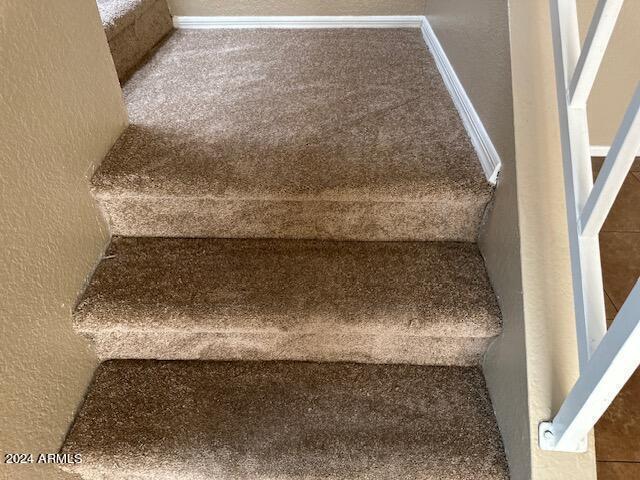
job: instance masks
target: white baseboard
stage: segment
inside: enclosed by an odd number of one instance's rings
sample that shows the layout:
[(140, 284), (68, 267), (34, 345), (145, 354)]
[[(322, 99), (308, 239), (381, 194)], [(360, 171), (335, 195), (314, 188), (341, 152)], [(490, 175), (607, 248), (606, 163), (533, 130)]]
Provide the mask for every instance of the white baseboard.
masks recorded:
[(593, 157), (606, 157), (610, 149), (610, 146), (596, 145), (592, 145), (590, 149), (592, 158)]
[(202, 29), (227, 28), (300, 28), (304, 29), (315, 28), (419, 28), (424, 17), (420, 16), (274, 16), (252, 17), (226, 16), (174, 16), (173, 21), (175, 28)]
[[(594, 157), (605, 157), (609, 154), (610, 146), (600, 145), (591, 145), (590, 152), (591, 150), (591, 156)], [(640, 150), (637, 154), (638, 157), (640, 157)]]
[(466, 130), (477, 153), (487, 180), (494, 185), (501, 167), (501, 160), (470, 99), (455, 72), (434, 32), (425, 16), (282, 16), (248, 17), (223, 16), (215, 17), (177, 16), (173, 18), (175, 28), (190, 29), (245, 28), (420, 28), (426, 44), (433, 56), (446, 86), (461, 117)]
[(437, 66), (450, 93), (454, 103), (459, 112), (477, 154), (486, 177), (490, 183), (495, 184), (501, 165), (501, 160), (482, 122), (438, 39), (426, 18), (423, 18), (421, 28), (424, 39), (435, 60)]

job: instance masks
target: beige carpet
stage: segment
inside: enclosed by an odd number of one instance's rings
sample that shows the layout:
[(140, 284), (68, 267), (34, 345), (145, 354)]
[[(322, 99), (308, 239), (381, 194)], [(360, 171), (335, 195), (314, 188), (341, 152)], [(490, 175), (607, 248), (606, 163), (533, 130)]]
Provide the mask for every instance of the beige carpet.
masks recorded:
[(480, 369), (481, 356), (501, 330), (500, 313), (475, 241), (483, 212), (492, 194), (458, 115), (417, 29), (359, 30), (219, 30), (174, 32), (123, 87), (131, 124), (93, 177), (93, 190), (116, 235), (75, 309), (75, 329), (92, 340), (103, 362), (61, 451), (83, 455), (83, 463), (69, 468), (88, 480), (503, 480), (508, 476), (501, 440)]
[(90, 480), (248, 480), (320, 480), (504, 480), (508, 478), (501, 442), (480, 369), (476, 368), (270, 362), (183, 362), (115, 361), (102, 364), (89, 394), (67, 438), (63, 453), (83, 452), (83, 463), (69, 468)]
[(499, 312), (476, 245), (468, 243), (400, 242), (340, 242), (322, 241), (117, 238), (93, 278), (75, 313), (76, 330), (90, 337), (102, 358), (221, 359), (269, 360), (273, 359), (462, 365), (477, 364), (488, 345), (501, 331)]
[(154, 4), (158, 0), (96, 0), (99, 12), (106, 35), (108, 39), (112, 38), (126, 28), (133, 24), (140, 15)]
[(475, 240), (480, 219), (491, 193), (458, 115), (418, 29), (328, 30), (232, 30), (176, 31), (123, 87), (131, 123), (92, 181), (99, 201), (108, 214), (115, 234), (131, 236), (161, 236), (268, 237), (379, 240)]
[(140, 62), (172, 29), (172, 18), (168, 9), (167, 0), (97, 0), (97, 4), (116, 70), (121, 81), (125, 80), (131, 72)]

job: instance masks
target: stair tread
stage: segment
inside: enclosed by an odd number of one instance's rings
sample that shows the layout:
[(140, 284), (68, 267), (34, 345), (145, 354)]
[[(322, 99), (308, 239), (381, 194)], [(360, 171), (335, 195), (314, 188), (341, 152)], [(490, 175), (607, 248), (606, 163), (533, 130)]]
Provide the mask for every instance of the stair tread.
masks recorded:
[(486, 204), (491, 192), (466, 132), (418, 29), (332, 29), (320, 30), (177, 30), (156, 52), (147, 64), (141, 67), (123, 87), (131, 124), (102, 164), (93, 180), (97, 196), (129, 196), (348, 201), (436, 201)]
[(126, 27), (131, 24), (148, 8), (158, 0), (96, 0), (101, 19), (107, 38), (111, 39)]
[(104, 260), (100, 264), (75, 311), (75, 327), (83, 333), (104, 330), (158, 330), (250, 332), (363, 332), (373, 335), (395, 334), (446, 337), (495, 337), (501, 330), (500, 314), (476, 244), (452, 242), (339, 242), (329, 241), (131, 238), (114, 238)]
[(82, 453), (83, 463), (65, 467), (88, 478), (189, 479), (363, 479), (494, 480), (509, 478), (501, 441), (481, 371), (477, 368), (394, 365), (318, 364), (302, 362), (171, 362), (123, 360), (106, 362), (99, 366), (93, 384), (62, 448), (63, 453)]

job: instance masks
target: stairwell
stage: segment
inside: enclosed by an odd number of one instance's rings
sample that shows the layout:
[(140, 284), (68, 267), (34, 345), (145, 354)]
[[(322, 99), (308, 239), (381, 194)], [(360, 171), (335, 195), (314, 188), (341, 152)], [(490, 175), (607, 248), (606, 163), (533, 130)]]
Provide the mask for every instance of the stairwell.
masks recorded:
[(83, 463), (64, 467), (88, 479), (467, 479), (492, 480), (509, 478), (504, 452), (480, 366), (483, 353), (501, 331), (500, 313), (475, 241), (491, 191), (457, 112), (418, 29), (323, 29), (315, 30), (175, 30), (161, 42), (122, 86), (131, 124), (91, 180), (95, 197), (109, 219), (114, 239), (75, 309), (75, 329), (93, 341), (102, 362), (61, 452), (83, 454)]

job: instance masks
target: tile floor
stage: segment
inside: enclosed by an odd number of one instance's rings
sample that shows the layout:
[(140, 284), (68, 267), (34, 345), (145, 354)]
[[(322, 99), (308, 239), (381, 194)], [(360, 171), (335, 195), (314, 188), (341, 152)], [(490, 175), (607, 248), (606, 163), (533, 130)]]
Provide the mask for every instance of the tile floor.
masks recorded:
[[(640, 157), (634, 164), (625, 182), (600, 235), (601, 252), (608, 321), (612, 320), (640, 275)], [(595, 430), (599, 480), (640, 480), (640, 369), (630, 380), (597, 425)], [(594, 159), (594, 171), (599, 172), (603, 159)]]

